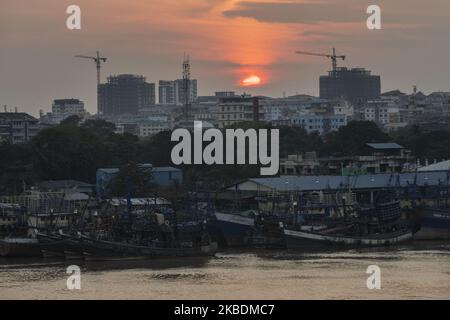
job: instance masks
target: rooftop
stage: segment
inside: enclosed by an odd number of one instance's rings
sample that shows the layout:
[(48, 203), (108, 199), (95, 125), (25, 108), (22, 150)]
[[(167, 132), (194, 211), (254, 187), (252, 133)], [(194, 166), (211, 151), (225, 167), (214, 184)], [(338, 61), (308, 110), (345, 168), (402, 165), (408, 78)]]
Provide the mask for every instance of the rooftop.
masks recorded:
[(404, 147), (396, 143), (367, 143), (366, 145), (373, 149), (383, 150), (388, 149), (405, 149)]
[[(281, 192), (310, 191), (349, 189), (378, 189), (392, 187), (406, 187), (415, 183), (419, 186), (432, 185), (449, 184), (449, 171), (442, 171), (438, 172), (427, 172), (395, 174), (381, 174), (371, 175), (349, 176), (283, 176), (275, 178), (256, 178), (247, 180), (243, 183), (248, 182), (252, 182), (259, 186), (261, 186)], [(228, 190), (235, 190), (235, 186), (231, 186)]]
[(420, 172), (439, 171), (446, 170), (450, 170), (450, 160), (446, 160), (448, 161), (445, 161), (437, 163), (427, 166), (422, 167), (417, 170)]
[(180, 172), (183, 170), (172, 167), (156, 167), (151, 171), (156, 172), (166, 172), (173, 171), (171, 172), (177, 171), (175, 172)]
[(38, 120), (34, 117), (26, 113), (20, 112), (0, 112), (0, 119), (16, 120), (24, 120), (24, 119), (36, 121)]

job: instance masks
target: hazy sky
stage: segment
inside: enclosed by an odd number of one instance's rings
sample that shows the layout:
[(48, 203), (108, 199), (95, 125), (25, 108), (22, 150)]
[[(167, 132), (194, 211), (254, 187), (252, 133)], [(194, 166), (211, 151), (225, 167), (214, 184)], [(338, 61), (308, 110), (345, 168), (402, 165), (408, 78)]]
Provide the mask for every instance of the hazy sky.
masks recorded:
[[(181, 65), (184, 51), (191, 56), (193, 77), (199, 80), (199, 94), (206, 95), (223, 90), (278, 96), (300, 93), (318, 94), (318, 77), (330, 69), (331, 63), (325, 58), (294, 55), (295, 50), (329, 52), (333, 46), (348, 57), (345, 65), (351, 67), (365, 67), (382, 76), (382, 87), (384, 91), (395, 89), (411, 92), (413, 84), (425, 92), (450, 90), (450, 1), (446, 0), (296, 0), (285, 1), (270, 0), (70, 0), (0, 0), (0, 105), (4, 105), (37, 115), (39, 108), (50, 112), (52, 99), (73, 97), (84, 100), (89, 111), (96, 110), (96, 73), (93, 62), (74, 58), (75, 54), (93, 55), (98, 49), (109, 59), (103, 68), (102, 79), (111, 74), (132, 73), (145, 75), (148, 81), (157, 83), (161, 79), (171, 80), (181, 77)], [(366, 28), (366, 10), (369, 4), (379, 4), (382, 9), (383, 30), (371, 31)], [(79, 32), (66, 29), (66, 8), (72, 4), (80, 5), (82, 12), (82, 28)], [(263, 85), (253, 88), (239, 86), (241, 80), (251, 75), (261, 76)]]

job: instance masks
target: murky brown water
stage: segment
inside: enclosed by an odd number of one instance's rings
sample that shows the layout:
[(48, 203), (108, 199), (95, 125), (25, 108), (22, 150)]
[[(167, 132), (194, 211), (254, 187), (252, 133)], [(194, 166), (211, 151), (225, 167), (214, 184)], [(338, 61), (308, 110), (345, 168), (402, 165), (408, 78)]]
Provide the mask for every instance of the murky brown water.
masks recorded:
[[(0, 260), (0, 299), (412, 299), (450, 299), (450, 243), (410, 245), (396, 249), (360, 251), (345, 251), (329, 253), (258, 252), (226, 252), (218, 254), (216, 258), (205, 260), (190, 259), (186, 260), (140, 261), (132, 262), (128, 261), (101, 263), (79, 263), (82, 270), (81, 291), (69, 291), (66, 286), (66, 268), (69, 264), (56, 261), (48, 261)], [(382, 290), (368, 290), (366, 284), (367, 277), (366, 270), (369, 265), (378, 265), (381, 269)]]

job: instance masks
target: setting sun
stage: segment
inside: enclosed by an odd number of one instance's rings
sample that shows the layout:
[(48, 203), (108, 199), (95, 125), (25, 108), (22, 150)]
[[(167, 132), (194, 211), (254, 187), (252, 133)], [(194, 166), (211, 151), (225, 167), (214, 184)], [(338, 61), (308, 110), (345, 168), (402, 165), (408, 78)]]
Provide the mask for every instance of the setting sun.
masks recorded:
[(242, 80), (241, 84), (244, 86), (255, 86), (261, 84), (261, 78), (259, 76), (253, 75), (248, 77), (243, 80)]

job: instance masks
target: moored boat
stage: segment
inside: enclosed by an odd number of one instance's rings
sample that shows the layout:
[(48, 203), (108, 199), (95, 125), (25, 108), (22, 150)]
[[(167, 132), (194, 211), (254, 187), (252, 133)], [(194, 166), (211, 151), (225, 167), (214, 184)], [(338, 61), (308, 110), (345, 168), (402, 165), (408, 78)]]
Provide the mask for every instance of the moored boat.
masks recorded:
[(369, 247), (394, 245), (412, 239), (413, 235), (412, 230), (403, 230), (387, 233), (362, 236), (329, 235), (317, 232), (303, 231), (289, 229), (285, 229), (284, 232), (288, 248), (303, 248), (307, 249), (324, 248), (335, 246), (356, 247)]
[(103, 260), (130, 259), (156, 258), (167, 257), (191, 257), (214, 256), (218, 248), (217, 243), (213, 242), (201, 245), (197, 247), (185, 248), (157, 247), (157, 246), (107, 241), (101, 240), (96, 240), (86, 237), (82, 237), (83, 254), (85, 259), (90, 261)]
[(37, 239), (27, 238), (8, 238), (4, 239), (0, 239), (0, 256), (5, 257), (31, 257), (40, 256), (41, 254), (39, 243)]
[(420, 219), (420, 224), (421, 228), (414, 236), (414, 240), (450, 240), (450, 210), (429, 208), (423, 208), (422, 213)]
[(209, 223), (207, 229), (213, 238), (219, 243), (224, 246), (231, 247), (235, 247), (244, 246), (248, 244), (250, 238), (254, 235), (255, 229), (255, 223), (258, 213), (252, 210), (251, 210), (239, 213), (225, 213), (215, 212), (213, 219)]

